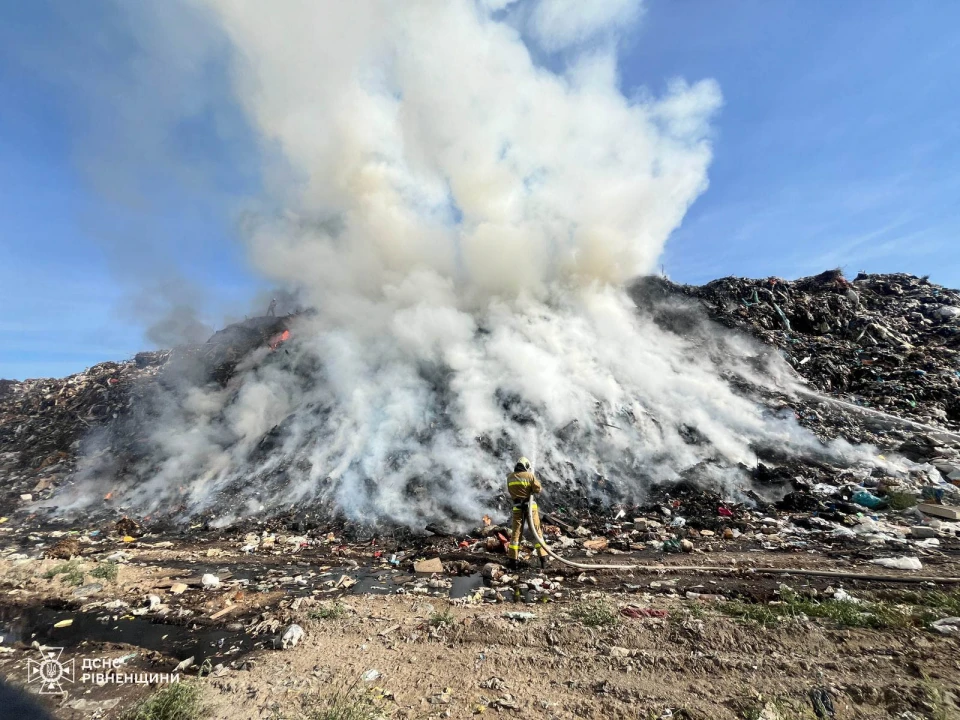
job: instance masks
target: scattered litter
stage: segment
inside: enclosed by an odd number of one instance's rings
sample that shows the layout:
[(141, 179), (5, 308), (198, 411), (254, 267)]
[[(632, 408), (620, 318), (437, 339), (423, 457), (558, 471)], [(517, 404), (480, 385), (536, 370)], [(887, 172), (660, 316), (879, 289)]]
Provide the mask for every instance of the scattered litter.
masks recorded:
[(872, 563), (888, 568), (904, 570), (922, 570), (922, 564), (918, 558), (914, 557), (901, 556), (899, 557), (871, 559)]
[(207, 573), (203, 575), (201, 579), (201, 583), (204, 589), (214, 589), (220, 586), (221, 583), (219, 578), (215, 575)]
[(960, 635), (960, 617), (948, 617), (932, 622), (930, 627), (941, 634), (950, 635)]
[(103, 589), (103, 585), (99, 583), (90, 583), (74, 590), (72, 594), (76, 597), (81, 598), (86, 598), (99, 592)]
[(835, 601), (848, 602), (858, 604), (863, 601), (851, 595), (841, 588), (834, 589), (833, 597)]
[(594, 551), (601, 551), (607, 548), (609, 544), (607, 538), (598, 538), (596, 539), (584, 541), (583, 545), (586, 549)]
[(281, 646), (284, 650), (289, 647), (295, 647), (304, 636), (304, 632), (301, 626), (297, 624), (292, 624), (284, 633), (281, 639)]
[(432, 558), (432, 559), (420, 561), (414, 563), (414, 572), (421, 573), (440, 573), (444, 572), (442, 563), (439, 558)]

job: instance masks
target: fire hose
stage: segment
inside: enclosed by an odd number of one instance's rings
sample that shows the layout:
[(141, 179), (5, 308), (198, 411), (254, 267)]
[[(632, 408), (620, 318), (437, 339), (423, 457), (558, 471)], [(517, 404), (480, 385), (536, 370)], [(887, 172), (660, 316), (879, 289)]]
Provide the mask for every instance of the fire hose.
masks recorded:
[[(735, 568), (716, 566), (689, 566), (654, 564), (585, 564), (566, 559), (556, 554), (545, 541), (534, 522), (532, 503), (527, 502), (527, 523), (537, 542), (553, 559), (566, 565), (583, 570), (613, 570), (657, 573), (676, 572), (697, 572), (728, 573), (737, 572)], [(813, 570), (798, 568), (741, 568), (740, 570), (749, 574), (784, 575), (795, 575), (857, 580), (869, 582), (915, 583), (960, 584), (960, 577), (912, 576), (903, 576), (824, 570)]]

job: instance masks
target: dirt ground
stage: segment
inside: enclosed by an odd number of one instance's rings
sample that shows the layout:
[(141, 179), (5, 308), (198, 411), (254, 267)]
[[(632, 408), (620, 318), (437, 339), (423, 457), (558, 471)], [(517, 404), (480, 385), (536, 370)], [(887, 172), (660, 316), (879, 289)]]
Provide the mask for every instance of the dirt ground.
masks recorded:
[[(809, 621), (791, 621), (771, 629), (745, 624), (685, 601), (652, 601), (651, 606), (668, 610), (669, 618), (623, 619), (614, 626), (590, 627), (572, 619), (562, 604), (525, 608), (537, 617), (520, 621), (504, 618), (505, 606), (451, 607), (447, 600), (365, 596), (351, 599), (342, 618), (302, 618), (305, 637), (295, 649), (259, 651), (246, 658), (242, 668), (198, 680), (211, 718), (291, 718), (322, 705), (331, 693), (354, 685), (380, 697), (379, 706), (393, 718), (466, 717), (494, 712), (544, 718), (661, 718), (666, 712), (694, 718), (814, 717), (809, 691), (824, 686), (832, 696), (838, 718), (917, 717), (958, 717), (954, 701), (960, 690), (956, 640), (914, 631), (883, 632), (832, 628)], [(88, 693), (100, 702), (118, 697), (122, 701), (103, 717), (114, 717), (144, 692), (122, 687)], [(75, 708), (52, 706), (58, 719), (91, 717), (92, 702)], [(21, 667), (3, 668), (10, 681), (22, 681)], [(450, 622), (431, 627), (431, 618), (449, 614)], [(84, 699), (78, 687), (66, 702)], [(626, 597), (610, 597), (610, 604), (626, 602)]]
[[(58, 719), (117, 718), (160, 686), (80, 681), (84, 658), (125, 659), (119, 672), (126, 674), (172, 672), (188, 652), (197, 660), (181, 673), (181, 681), (198, 683), (209, 718), (318, 718), (335, 693), (367, 700), (386, 718), (509, 716), (536, 718), (736, 718), (782, 720), (817, 717), (810, 693), (827, 692), (838, 718), (960, 718), (960, 636), (942, 636), (923, 627), (854, 628), (825, 618), (788, 617), (764, 624), (727, 613), (728, 602), (776, 602), (779, 583), (822, 596), (829, 579), (684, 573), (582, 575), (574, 569), (551, 568), (545, 577), (558, 579), (549, 602), (479, 602), (474, 594), (450, 600), (446, 588), (418, 592), (408, 589), (427, 580), (381, 566), (368, 593), (348, 594), (342, 583), (345, 571), (357, 575), (356, 559), (244, 555), (214, 544), (202, 547), (128, 549), (133, 559), (119, 564), (115, 578), (92, 575), (104, 560), (83, 558), (72, 581), (58, 560), (0, 561), (0, 625), (7, 634), (0, 657), (0, 672), (9, 683), (37, 692), (28, 670), (40, 658), (38, 645), (65, 645), (61, 662), (75, 661), (76, 677), (63, 695), (36, 696)], [(669, 561), (741, 567), (753, 564), (850, 569), (858, 563), (848, 558), (729, 551)], [(850, 594), (902, 592), (896, 584), (843, 583)], [(294, 622), (305, 635), (296, 647), (276, 648), (276, 639)], [(134, 615), (151, 593), (174, 612)], [(206, 591), (197, 583), (201, 573), (217, 571), (224, 582)], [(953, 557), (935, 572), (956, 574)], [(181, 596), (173, 594), (172, 582), (190, 583)], [(619, 613), (628, 606), (641, 610), (637, 618)], [(103, 614), (119, 598), (130, 604)], [(533, 613), (532, 618), (510, 619), (508, 613)], [(529, 570), (518, 581), (543, 576)], [(68, 627), (53, 629), (64, 618), (72, 621)]]
[[(536, 608), (534, 620), (515, 621), (504, 618), (500, 608), (453, 608), (453, 623), (432, 634), (418, 631), (437, 609), (437, 603), (386, 598), (365, 598), (353, 604), (350, 617), (338, 621), (320, 620), (308, 623), (305, 644), (293, 651), (265, 655), (250, 679), (243, 674), (208, 680), (214, 717), (264, 717), (297, 709), (303, 695), (326, 690), (331, 682), (349, 683), (373, 668), (383, 674), (375, 682), (392, 696), (386, 705), (398, 717), (467, 717), (503, 703), (502, 711), (526, 717), (563, 718), (616, 718), (661, 717), (667, 709), (702, 718), (742, 718), (769, 700), (791, 717), (812, 716), (807, 695), (812, 688), (825, 684), (835, 695), (839, 717), (865, 718), (923, 708), (936, 688), (956, 694), (958, 677), (955, 641), (909, 633), (901, 635), (830, 630), (805, 622), (768, 630), (752, 629), (707, 611), (696, 618), (680, 603), (657, 603), (673, 613), (666, 619), (625, 620), (610, 628), (592, 628), (572, 620), (563, 606)], [(398, 623), (401, 627), (383, 638), (380, 633)]]

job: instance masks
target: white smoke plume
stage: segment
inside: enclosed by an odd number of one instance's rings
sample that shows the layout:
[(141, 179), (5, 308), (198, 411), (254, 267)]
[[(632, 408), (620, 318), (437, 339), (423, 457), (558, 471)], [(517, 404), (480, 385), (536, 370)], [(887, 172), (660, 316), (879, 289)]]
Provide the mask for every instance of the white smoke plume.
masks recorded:
[[(724, 468), (755, 461), (755, 444), (824, 453), (814, 437), (741, 396), (720, 373), (769, 384), (771, 369), (757, 370), (758, 347), (737, 336), (704, 338), (670, 333), (639, 313), (623, 287), (626, 280), (650, 271), (689, 206), (707, 187), (711, 118), (722, 102), (717, 83), (673, 81), (664, 96), (624, 95), (617, 82), (616, 41), (641, 15), (638, 3), (381, 2), (206, 0), (232, 44), (236, 93), (267, 146), (280, 149), (284, 166), (271, 168), (271, 195), (286, 211), (247, 222), (250, 258), (259, 271), (318, 310), (296, 321), (293, 340), (279, 353), (254, 352), (226, 388), (194, 387), (170, 399), (150, 433), (151, 456), (133, 481), (109, 480), (126, 503), (149, 511), (181, 505), (192, 511), (215, 510), (226, 523), (238, 516), (309, 502), (340, 509), (355, 520), (384, 519), (413, 526), (438, 517), (466, 523), (488, 511), (518, 453), (530, 456), (555, 487), (641, 498), (649, 483), (677, 480), (706, 459)], [(561, 71), (534, 62), (540, 52), (560, 54)], [(838, 444), (828, 452), (854, 454)]]

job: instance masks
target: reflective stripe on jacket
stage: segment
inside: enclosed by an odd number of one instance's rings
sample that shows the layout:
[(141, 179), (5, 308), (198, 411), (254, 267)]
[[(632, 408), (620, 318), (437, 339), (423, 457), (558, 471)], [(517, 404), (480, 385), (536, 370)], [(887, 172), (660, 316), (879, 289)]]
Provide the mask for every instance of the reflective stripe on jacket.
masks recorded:
[(531, 496), (540, 492), (542, 488), (541, 484), (532, 471), (525, 471), (524, 472), (512, 473), (507, 477), (507, 486), (510, 497), (515, 501), (527, 501)]

